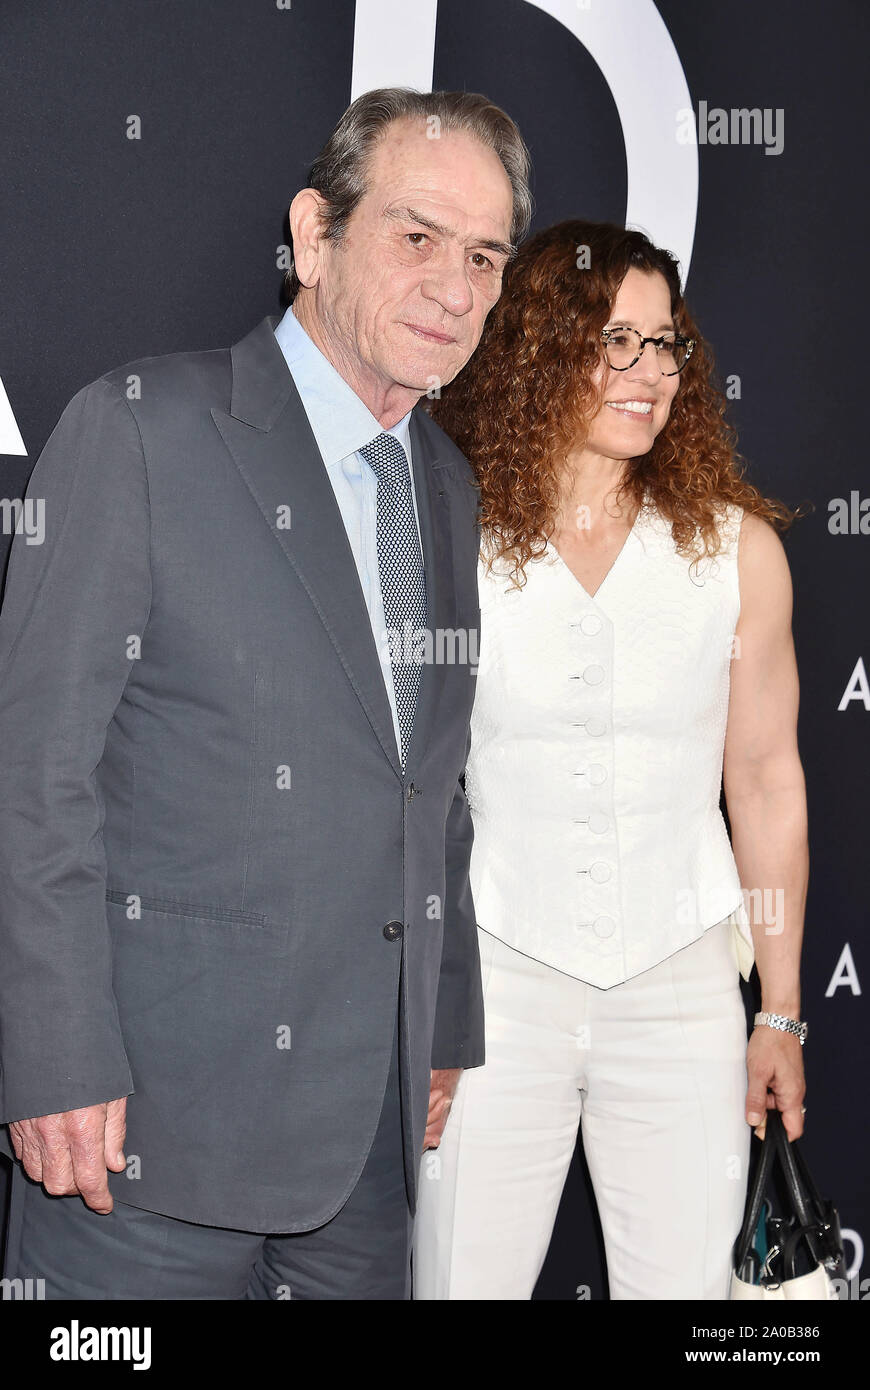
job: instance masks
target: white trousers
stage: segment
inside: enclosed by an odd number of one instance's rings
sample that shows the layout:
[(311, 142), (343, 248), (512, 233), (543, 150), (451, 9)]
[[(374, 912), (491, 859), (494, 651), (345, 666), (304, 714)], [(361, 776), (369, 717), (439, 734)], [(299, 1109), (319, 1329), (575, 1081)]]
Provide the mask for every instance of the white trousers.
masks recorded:
[(741, 1224), (746, 1192), (751, 1129), (744, 1118), (746, 1027), (729, 917), (658, 965), (608, 990), (596, 988), (526, 956), (479, 930), (486, 1017), (486, 1064), (462, 1074), (440, 1147), (423, 1155), (415, 1234), (414, 1295), (416, 1299), (529, 1300), (545, 1258), (579, 1128), (603, 1231), (610, 1299), (728, 1299), (732, 1248)]

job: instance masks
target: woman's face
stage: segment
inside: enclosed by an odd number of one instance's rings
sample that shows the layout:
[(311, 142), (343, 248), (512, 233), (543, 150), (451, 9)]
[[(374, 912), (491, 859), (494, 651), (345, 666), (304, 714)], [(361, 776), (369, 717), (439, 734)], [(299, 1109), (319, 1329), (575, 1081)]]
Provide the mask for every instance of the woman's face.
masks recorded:
[[(585, 439), (585, 449), (605, 458), (624, 461), (647, 454), (668, 419), (672, 402), (679, 386), (679, 375), (663, 376), (659, 365), (655, 347), (649, 342), (634, 365), (623, 371), (613, 370), (603, 358), (595, 378), (596, 384), (604, 383), (604, 402), (591, 423)], [(607, 325), (634, 328), (643, 337), (657, 337), (674, 329), (669, 288), (662, 273), (630, 268), (620, 286)]]

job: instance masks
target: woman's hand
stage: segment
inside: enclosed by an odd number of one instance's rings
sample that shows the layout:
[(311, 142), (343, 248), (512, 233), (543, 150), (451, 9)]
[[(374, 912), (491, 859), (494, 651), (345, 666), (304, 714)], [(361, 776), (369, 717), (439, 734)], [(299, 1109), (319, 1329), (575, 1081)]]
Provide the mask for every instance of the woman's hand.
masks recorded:
[(789, 1141), (799, 1138), (804, 1130), (803, 1102), (806, 1090), (801, 1043), (796, 1036), (764, 1025), (756, 1025), (750, 1037), (747, 1052), (747, 1067), (748, 1085), (746, 1101), (746, 1121), (754, 1126), (758, 1138), (764, 1138), (767, 1108), (780, 1110)]

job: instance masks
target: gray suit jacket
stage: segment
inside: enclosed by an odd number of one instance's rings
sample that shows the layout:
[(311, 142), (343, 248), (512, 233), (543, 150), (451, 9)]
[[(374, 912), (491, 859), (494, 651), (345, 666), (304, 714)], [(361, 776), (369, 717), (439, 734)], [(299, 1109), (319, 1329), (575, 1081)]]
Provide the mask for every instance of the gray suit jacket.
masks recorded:
[[(34, 469), (27, 496), (45, 499), (45, 543), (13, 542), (0, 633), (0, 1121), (76, 1108), (128, 1094), (128, 1174), (110, 1175), (110, 1189), (123, 1202), (197, 1222), (261, 1231), (304, 1231), (331, 1218), (356, 1183), (377, 1125), (398, 1008), (406, 1173), (413, 1204), (431, 1068), (483, 1063), (482, 997), (468, 866), (472, 832), (462, 784), (475, 679), (470, 662), (425, 664), (404, 777), (370, 623), (340, 511), (270, 318), (231, 349), (148, 358), (108, 373), (72, 398)], [(467, 460), (419, 405), (410, 426), (432, 629), (478, 628), (476, 497)]]

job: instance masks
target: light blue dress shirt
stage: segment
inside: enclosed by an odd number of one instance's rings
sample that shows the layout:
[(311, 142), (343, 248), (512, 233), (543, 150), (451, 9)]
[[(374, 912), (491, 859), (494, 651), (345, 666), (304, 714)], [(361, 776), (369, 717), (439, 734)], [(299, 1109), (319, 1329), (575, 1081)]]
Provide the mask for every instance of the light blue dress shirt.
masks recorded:
[(377, 558), (376, 537), (377, 505), (377, 477), (359, 449), (385, 431), (401, 442), (408, 460), (415, 517), (419, 528), (409, 430), (410, 411), (387, 432), (357, 394), (315, 344), (296, 317), (291, 304), (274, 331), (297, 388), (334, 491), (356, 565), (383, 674), (398, 750), (401, 756), (401, 734), (398, 719)]

